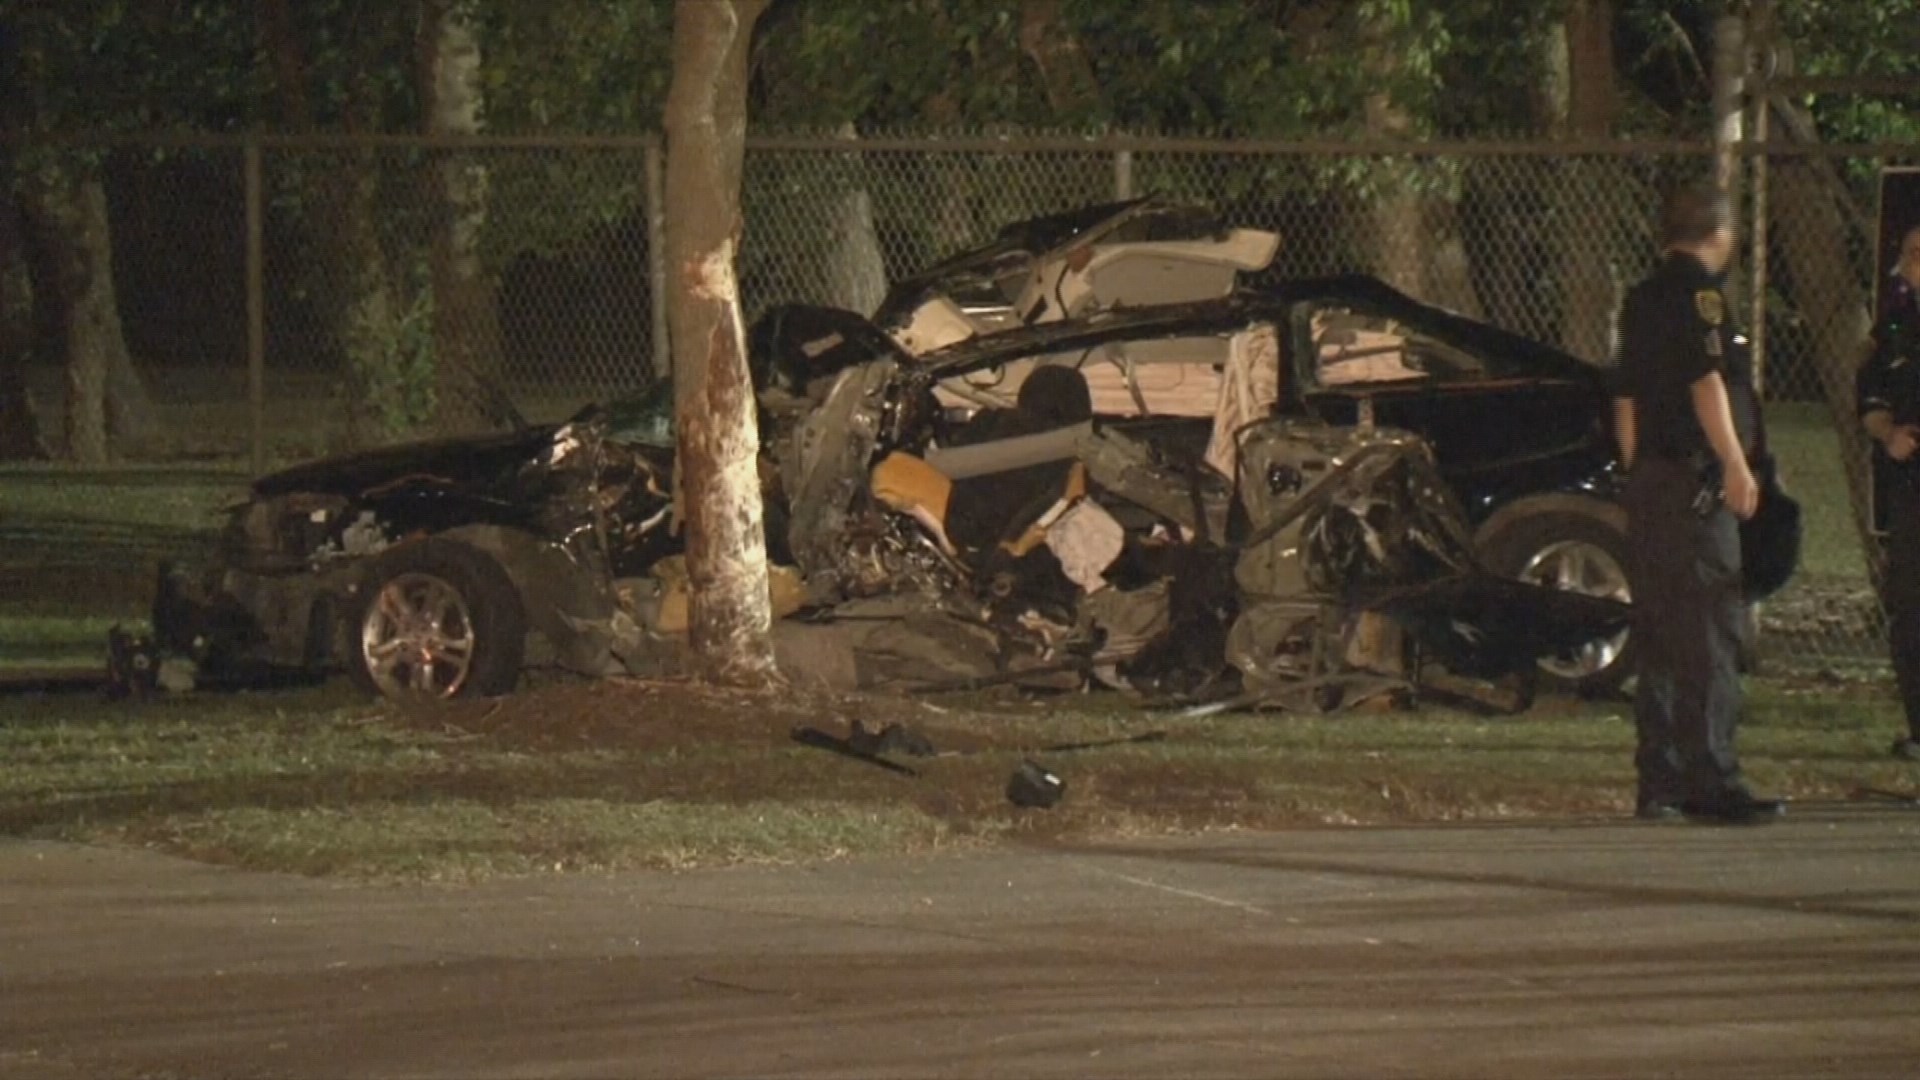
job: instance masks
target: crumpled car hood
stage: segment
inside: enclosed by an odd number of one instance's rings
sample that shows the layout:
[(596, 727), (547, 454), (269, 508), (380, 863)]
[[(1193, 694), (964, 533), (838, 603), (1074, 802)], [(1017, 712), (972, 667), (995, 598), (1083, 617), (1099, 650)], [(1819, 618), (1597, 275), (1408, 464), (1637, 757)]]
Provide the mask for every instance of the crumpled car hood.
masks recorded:
[(462, 487), (493, 485), (512, 475), (551, 442), (558, 428), (546, 425), (510, 433), (415, 442), (341, 455), (299, 465), (258, 479), (251, 487), (256, 496), (268, 497), (296, 492), (353, 496), (395, 480), (418, 475), (432, 476)]

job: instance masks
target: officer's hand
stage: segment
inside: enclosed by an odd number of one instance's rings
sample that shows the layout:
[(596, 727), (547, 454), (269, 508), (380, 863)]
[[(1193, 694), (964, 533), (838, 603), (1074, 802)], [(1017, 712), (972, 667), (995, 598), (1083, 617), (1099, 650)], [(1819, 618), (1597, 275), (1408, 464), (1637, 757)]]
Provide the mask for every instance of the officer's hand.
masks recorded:
[(1759, 503), (1759, 489), (1751, 471), (1744, 462), (1739, 462), (1737, 466), (1727, 471), (1724, 480), (1724, 501), (1727, 508), (1741, 520), (1751, 519), (1757, 511)]
[(1916, 450), (1920, 450), (1920, 428), (1913, 425), (1901, 425), (1890, 431), (1884, 445), (1888, 456), (1896, 462), (1905, 462), (1915, 454)]

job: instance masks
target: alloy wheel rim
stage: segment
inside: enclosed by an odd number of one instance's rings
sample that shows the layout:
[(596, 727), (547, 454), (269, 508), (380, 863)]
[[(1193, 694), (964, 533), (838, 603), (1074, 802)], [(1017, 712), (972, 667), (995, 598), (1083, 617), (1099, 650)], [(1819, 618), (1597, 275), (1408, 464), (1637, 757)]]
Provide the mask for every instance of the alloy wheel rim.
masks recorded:
[[(1630, 603), (1631, 593), (1625, 572), (1618, 561), (1602, 547), (1586, 541), (1570, 540), (1547, 545), (1528, 560), (1518, 576), (1523, 581), (1556, 589)], [(1595, 639), (1567, 652), (1542, 659), (1539, 666), (1550, 675), (1569, 680), (1579, 680), (1596, 674), (1615, 662), (1625, 648), (1628, 632), (1624, 630), (1611, 635)]]
[(362, 623), (360, 647), (367, 671), (382, 694), (392, 698), (448, 698), (459, 692), (469, 676), (476, 639), (468, 606), (460, 592), (445, 580), (429, 574), (415, 572), (398, 575), (382, 584)]

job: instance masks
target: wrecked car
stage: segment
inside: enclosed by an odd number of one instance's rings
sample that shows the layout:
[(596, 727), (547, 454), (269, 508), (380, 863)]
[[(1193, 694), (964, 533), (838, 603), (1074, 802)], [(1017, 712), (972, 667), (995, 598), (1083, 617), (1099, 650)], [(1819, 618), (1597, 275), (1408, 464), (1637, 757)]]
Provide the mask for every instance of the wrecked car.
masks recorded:
[[(1222, 227), (1205, 212), (1144, 200), (1011, 226), (985, 251), (957, 258), (897, 287), (874, 319), (824, 308), (778, 307), (754, 325), (750, 353), (761, 398), (768, 534), (779, 650), (834, 685), (1108, 685), (1177, 696), (1259, 694), (1361, 665), (1418, 677), (1426, 655), (1478, 678), (1511, 673), (1513, 656), (1589, 683), (1623, 675), (1625, 579), (1599, 372), (1560, 352), (1411, 300), (1370, 278), (1344, 277), (1247, 289), (1238, 276), (1272, 260), (1276, 236)], [(156, 638), (211, 673), (254, 665), (308, 670), (342, 663), (367, 688), (392, 697), (501, 693), (533, 664), (597, 675), (669, 671), (681, 662), (687, 600), (673, 500), (671, 398), (664, 385), (554, 426), (349, 455), (263, 477), (232, 515), (212, 567), (165, 569), (155, 607)], [(1559, 603), (1500, 576), (1586, 593), (1595, 604)], [(1311, 607), (1314, 617), (1274, 621), (1275, 603)]]
[[(1383, 405), (1355, 402), (1354, 416), (1289, 415), (1278, 399), (1301, 385), (1281, 376), (1297, 331), (1319, 325), (1315, 290), (1108, 313), (997, 334), (916, 358), (858, 316), (811, 311), (777, 314), (754, 336), (769, 351), (761, 395), (770, 550), (776, 551), (776, 646), (792, 668), (839, 687), (1112, 686), (1171, 699), (1285, 703), (1304, 685), (1321, 708), (1353, 689), (1356, 674), (1399, 687), (1428, 685), (1430, 667), (1478, 680), (1529, 675), (1541, 658), (1623, 629), (1625, 605), (1501, 579), (1478, 565), (1465, 511), (1430, 439), (1378, 421)], [(313, 668), (341, 662), (369, 689), (393, 697), (501, 693), (532, 663), (594, 675), (671, 672), (684, 659), (685, 581), (671, 573), (681, 542), (673, 512), (671, 395), (661, 386), (647, 395), (516, 434), (390, 448), (315, 463), (265, 477), (232, 513), (215, 565), (200, 573), (169, 567), (155, 605), (156, 636), (211, 670), (243, 662)], [(1105, 408), (1168, 372), (1186, 386), (1185, 408)]]
[[(1252, 288), (1252, 292), (1297, 304), (1281, 337), (1286, 359), (1278, 375), (1260, 372), (1258, 378), (1285, 386), (1274, 405), (1283, 415), (1314, 416), (1332, 424), (1374, 422), (1414, 431), (1430, 441), (1467, 512), (1485, 563), (1499, 573), (1592, 595), (1628, 600), (1624, 532), (1598, 370), (1548, 346), (1412, 300), (1374, 278), (1351, 276)], [(1228, 299), (1269, 268), (1282, 242), (1276, 233), (1232, 226), (1207, 209), (1151, 196), (1013, 222), (980, 248), (959, 253), (893, 286), (870, 321), (909, 354), (926, 359), (969, 340), (1126, 309)], [(1143, 335), (1114, 363), (1087, 367), (1100, 417), (1156, 421), (1170, 439), (1203, 432), (1219, 397), (1220, 348), (1197, 339), (1157, 342)], [(1622, 633), (1543, 661), (1544, 670), (1560, 684), (1595, 692), (1617, 686), (1631, 670), (1630, 641)], [(1018, 388), (1023, 366), (942, 387), (942, 396), (984, 405), (1002, 404)], [(1217, 437), (1210, 456), (1217, 468), (1225, 456)]]
[[(1601, 370), (1535, 341), (1407, 298), (1377, 279), (1357, 275), (1239, 287), (1217, 276), (1226, 295), (1178, 304), (1097, 308), (1065, 319), (992, 325), (986, 316), (970, 315), (977, 325), (943, 322), (925, 313), (944, 311), (953, 316), (945, 292), (904, 290), (882, 310), (893, 314), (888, 337), (902, 353), (911, 345), (947, 341), (900, 362), (934, 395), (933, 413), (1009, 408), (1032, 372), (1049, 366), (1073, 366), (1088, 382), (1093, 415), (1104, 427), (1142, 441), (1171, 467), (1195, 473), (1226, 503), (1233, 473), (1233, 435), (1245, 424), (1273, 415), (1329, 425), (1402, 429), (1429, 445), (1445, 483), (1459, 500), (1480, 561), (1497, 574), (1595, 596), (1627, 601), (1624, 514), (1615, 500), (1619, 481), (1607, 422), (1607, 397)], [(791, 390), (833, 375), (841, 366), (878, 353), (876, 325), (848, 314), (810, 307), (775, 309), (761, 326), (784, 329), (784, 336), (809, 347), (781, 347), (776, 329), (762, 329), (770, 384)], [(1631, 669), (1625, 632), (1584, 643), (1564, 654), (1543, 659), (1544, 671), (1561, 684), (1586, 690), (1615, 686)], [(1040, 261), (1060, 265), (1120, 266), (1063, 255)], [(934, 279), (974, 288), (970, 272), (948, 271)], [(1140, 245), (1194, 259), (1187, 247), (1153, 241)], [(1271, 249), (1255, 249), (1222, 270), (1270, 257)], [(987, 297), (974, 294), (970, 310), (985, 310)], [(931, 335), (930, 326), (946, 326), (946, 336)]]
[[(1305, 688), (1342, 698), (1365, 672), (1382, 688), (1419, 688), (1430, 663), (1471, 680), (1518, 678), (1524, 703), (1539, 660), (1624, 631), (1624, 603), (1500, 577), (1480, 565), (1467, 516), (1428, 439), (1376, 421), (1377, 408), (1343, 421), (1277, 411), (1283, 341), (1321, 315), (1310, 290), (1121, 311), (996, 333), (914, 359), (846, 317), (810, 308), (788, 313), (767, 392), (771, 446), (791, 504), (790, 551), (816, 605), (840, 613), (881, 598), (894, 605), (918, 596), (917, 614), (987, 631), (1003, 671), (1014, 679), (1062, 666), (1108, 684), (1166, 696), (1274, 704)], [(1117, 390), (1151, 362), (1178, 369), (1190, 409), (1102, 415), (1097, 387), (1104, 376)], [(1598, 394), (1597, 383), (1578, 382), (1568, 393)], [(1551, 377), (1535, 370), (1527, 381), (1551, 389)]]

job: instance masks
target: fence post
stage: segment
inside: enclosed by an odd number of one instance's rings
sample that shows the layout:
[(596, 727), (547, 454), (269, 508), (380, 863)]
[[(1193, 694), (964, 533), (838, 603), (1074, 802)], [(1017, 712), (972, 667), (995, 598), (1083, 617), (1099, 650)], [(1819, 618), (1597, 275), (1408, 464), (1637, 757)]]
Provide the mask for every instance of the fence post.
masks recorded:
[(1125, 201), (1134, 198), (1133, 151), (1124, 149), (1115, 151), (1113, 163), (1114, 183), (1114, 196), (1116, 201)]
[(256, 477), (266, 472), (265, 374), (263, 210), (262, 150), (258, 140), (249, 138), (244, 149), (245, 263), (248, 343), (247, 348), (251, 472)]
[(654, 377), (658, 379), (671, 378), (673, 371), (667, 304), (666, 221), (663, 154), (660, 137), (656, 137), (647, 144), (645, 152), (645, 175), (649, 269), (649, 285), (653, 355), (651, 360)]

